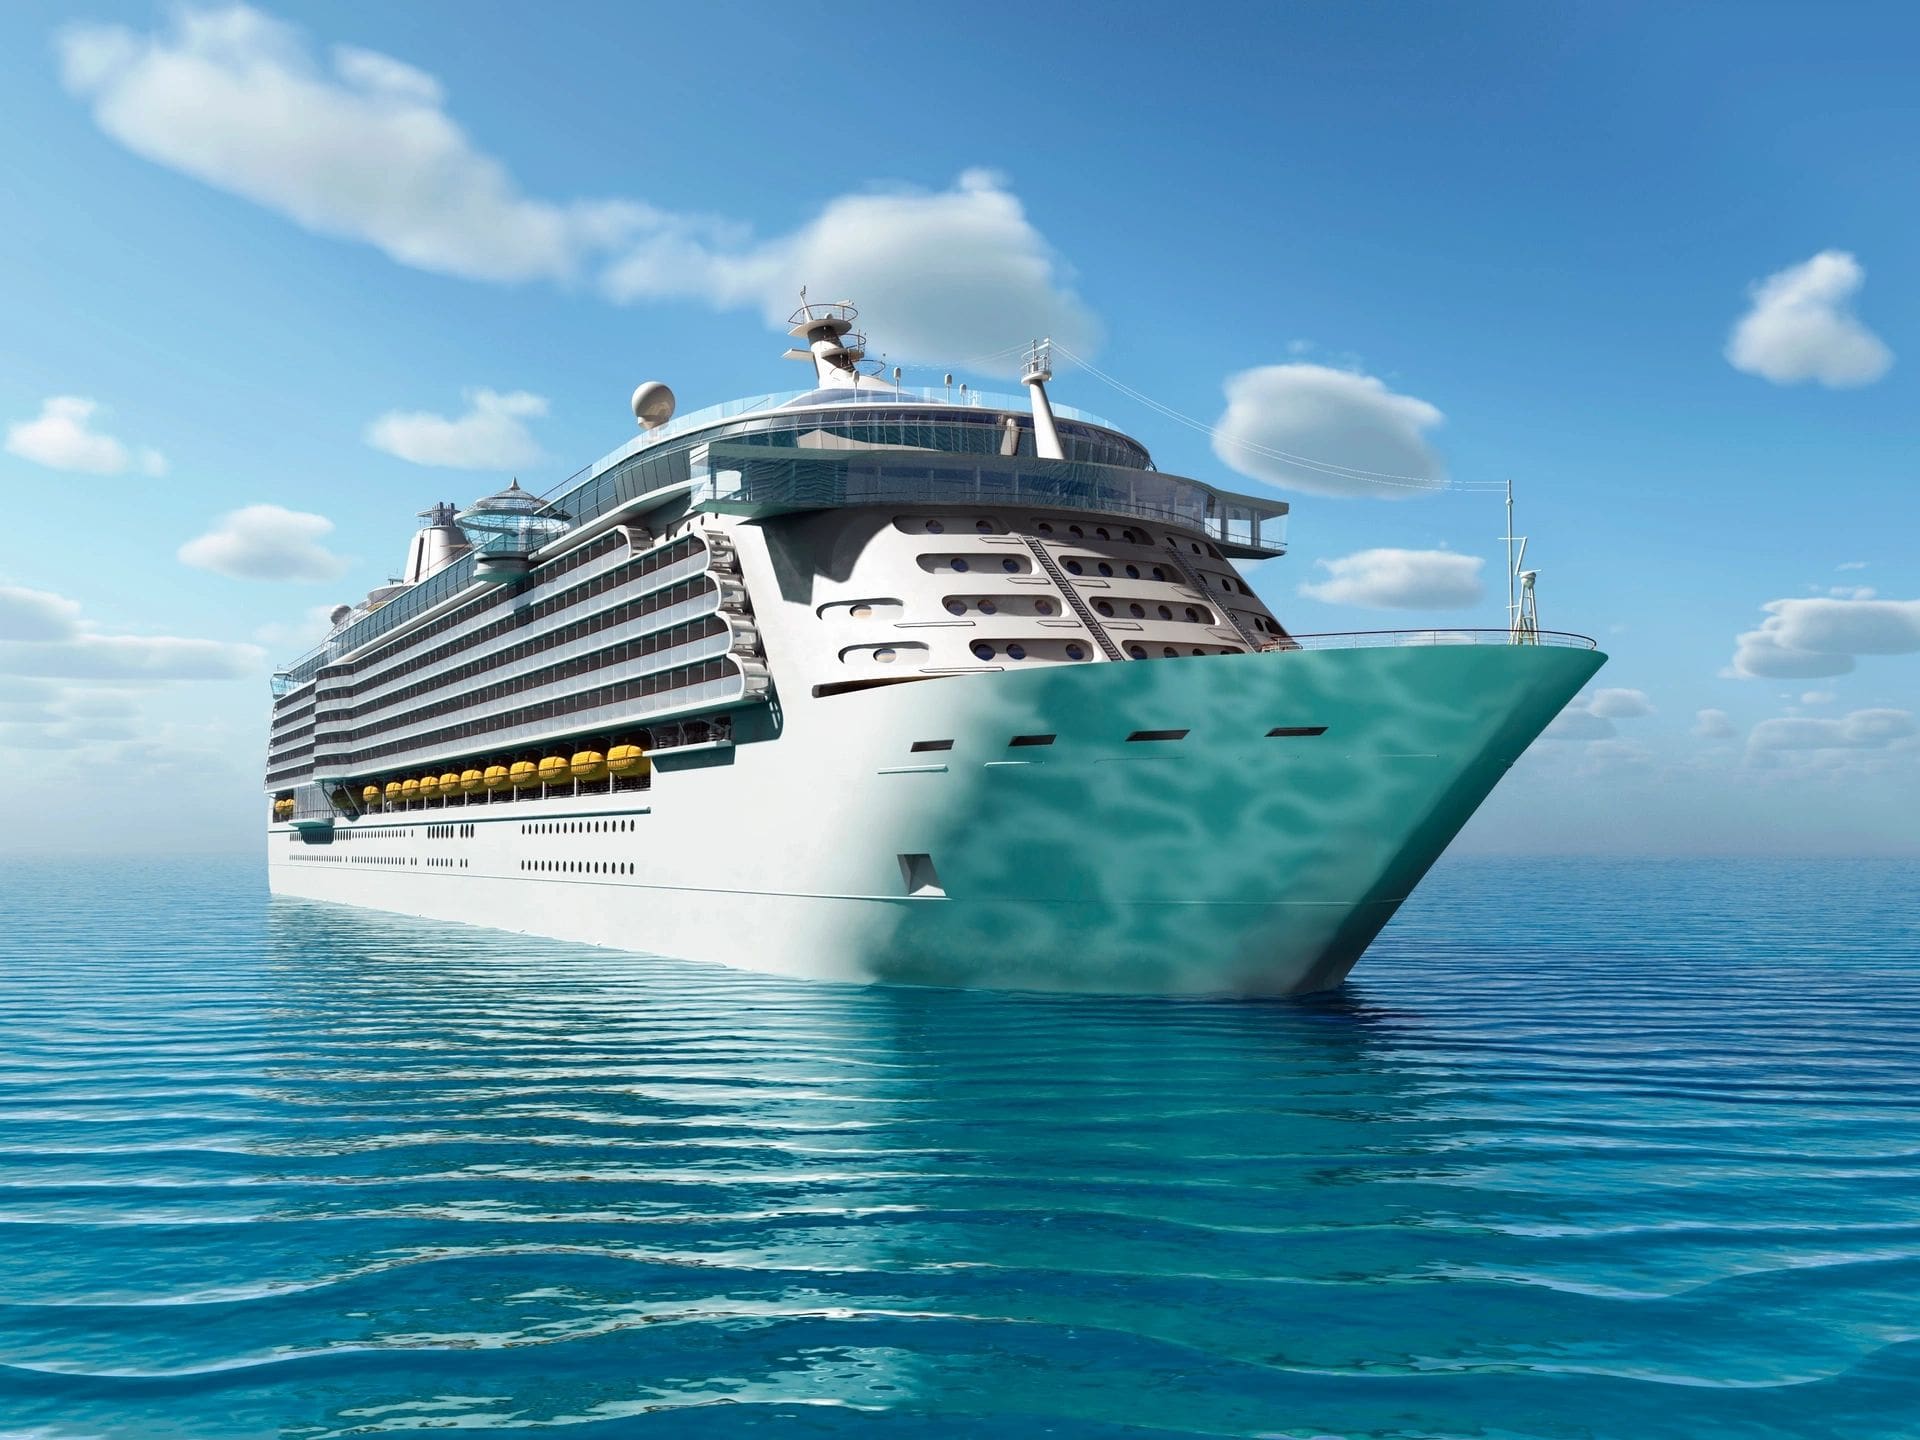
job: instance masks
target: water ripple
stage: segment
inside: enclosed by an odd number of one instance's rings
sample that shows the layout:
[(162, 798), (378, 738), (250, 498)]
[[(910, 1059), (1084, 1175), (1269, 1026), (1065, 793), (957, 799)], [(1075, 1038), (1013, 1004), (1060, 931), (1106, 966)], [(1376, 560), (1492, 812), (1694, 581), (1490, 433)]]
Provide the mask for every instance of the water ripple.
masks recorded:
[(323, 1437), (448, 1428), (710, 1435), (809, 1433), (1487, 1437), (1911, 1436), (1920, 1398), (1920, 947), (1911, 864), (1543, 863), (1517, 893), (1505, 868), (1457, 861), (1437, 873), (1340, 994), (1286, 1004), (999, 995), (815, 985), (264, 898), (255, 866), (131, 865), (110, 889), (70, 866), (16, 865), (0, 886), (0, 1436)]

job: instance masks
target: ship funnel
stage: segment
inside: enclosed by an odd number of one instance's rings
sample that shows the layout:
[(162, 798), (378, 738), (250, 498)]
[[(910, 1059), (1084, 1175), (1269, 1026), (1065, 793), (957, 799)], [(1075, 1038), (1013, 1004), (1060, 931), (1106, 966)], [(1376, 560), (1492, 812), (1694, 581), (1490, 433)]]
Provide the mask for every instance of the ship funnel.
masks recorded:
[(418, 515), (428, 523), (411, 539), (402, 583), (411, 585), (427, 578), (464, 554), (471, 548), (469, 540), (456, 522), (456, 507), (447, 502), (438, 502)]

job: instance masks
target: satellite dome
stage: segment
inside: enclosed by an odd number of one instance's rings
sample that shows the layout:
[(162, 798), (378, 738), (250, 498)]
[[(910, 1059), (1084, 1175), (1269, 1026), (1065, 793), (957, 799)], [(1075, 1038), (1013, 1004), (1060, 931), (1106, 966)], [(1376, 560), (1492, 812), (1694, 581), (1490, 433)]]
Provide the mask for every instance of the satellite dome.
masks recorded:
[(656, 429), (665, 424), (673, 415), (676, 403), (675, 397), (669, 386), (657, 381), (647, 381), (638, 386), (632, 395), (632, 410), (639, 424), (649, 430)]
[(352, 607), (345, 603), (334, 606), (329, 613), (329, 625), (336, 628), (342, 624), (352, 612)]

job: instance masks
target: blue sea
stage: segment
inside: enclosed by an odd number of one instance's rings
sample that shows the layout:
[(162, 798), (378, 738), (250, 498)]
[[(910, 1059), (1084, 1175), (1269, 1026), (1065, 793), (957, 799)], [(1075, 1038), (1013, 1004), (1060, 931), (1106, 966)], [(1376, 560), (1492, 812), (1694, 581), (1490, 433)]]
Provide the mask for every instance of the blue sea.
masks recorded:
[(0, 875), (0, 1426), (6, 1437), (323, 1437), (448, 1429), (630, 1435), (1581, 1437), (1911, 1437), (1920, 1429), (1920, 871), (1914, 863), (1446, 861), (1338, 993), (1303, 1001), (1240, 1003), (971, 993), (805, 983), (265, 897), (258, 862), (14, 863)]

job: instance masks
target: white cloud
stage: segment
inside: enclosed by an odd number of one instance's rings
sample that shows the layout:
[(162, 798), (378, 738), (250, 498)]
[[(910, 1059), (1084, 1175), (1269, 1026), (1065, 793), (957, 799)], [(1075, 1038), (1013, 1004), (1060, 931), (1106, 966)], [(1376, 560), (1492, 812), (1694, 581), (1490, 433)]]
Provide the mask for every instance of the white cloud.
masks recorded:
[(1876, 598), (1877, 592), (1873, 587), (1863, 586), (1834, 586), (1827, 588), (1826, 594), (1831, 598), (1854, 600), (1864, 600)]
[(527, 195), (501, 162), (482, 151), (448, 113), (439, 81), (399, 59), (347, 46), (317, 57), (300, 30), (244, 6), (178, 12), (169, 30), (148, 36), (119, 25), (70, 27), (58, 39), (64, 81), (106, 133), (137, 154), (277, 211), (314, 232), (371, 243), (403, 265), (474, 279), (505, 282), (594, 278), (612, 299), (687, 297), (784, 321), (804, 283), (821, 299), (853, 295), (878, 324), (875, 347), (899, 358), (948, 359), (1049, 333), (1072, 346), (1090, 346), (1097, 327), (1060, 264), (1003, 180), (983, 171), (967, 171), (951, 189), (851, 195), (827, 201), (816, 218), (786, 236), (755, 240), (747, 226), (718, 217), (668, 211), (628, 197), (555, 203)]
[(1737, 323), (1724, 352), (1733, 367), (1783, 385), (1815, 380), (1831, 388), (1869, 384), (1884, 375), (1895, 359), (1889, 348), (1854, 316), (1850, 302), (1865, 280), (1865, 272), (1851, 253), (1830, 249), (1771, 276), (1753, 287), (1753, 308)]
[(1841, 718), (1783, 717), (1766, 720), (1755, 726), (1749, 737), (1749, 750), (1758, 751), (1882, 748), (1920, 733), (1912, 712), (1889, 708), (1856, 710)]
[(1594, 692), (1587, 707), (1592, 714), (1610, 719), (1635, 718), (1651, 715), (1654, 711), (1647, 696), (1642, 690), (1622, 688), (1604, 688)]
[(1468, 607), (1481, 600), (1483, 592), (1479, 576), (1483, 559), (1449, 552), (1378, 548), (1316, 563), (1329, 574), (1326, 579), (1301, 584), (1300, 593), (1323, 602), (1373, 608), (1427, 609)]
[(1852, 672), (1856, 655), (1920, 653), (1920, 601), (1813, 597), (1770, 601), (1763, 608), (1769, 616), (1758, 629), (1737, 636), (1734, 660), (1726, 673), (1737, 676), (1773, 678), (1820, 678)]
[(1071, 288), (1067, 273), (1002, 177), (975, 169), (944, 191), (904, 190), (838, 197), (793, 234), (758, 243), (678, 225), (639, 242), (607, 271), (604, 287), (618, 300), (693, 296), (723, 308), (755, 308), (770, 322), (784, 324), (804, 283), (815, 300), (851, 298), (859, 303), (876, 347), (898, 357), (936, 358), (999, 350), (1028, 337), (1048, 335), (1071, 348), (1090, 348), (1098, 341), (1098, 323)]
[(80, 607), (78, 603), (53, 593), (0, 584), (0, 640), (36, 642), (68, 640), (80, 633)]
[(319, 542), (334, 529), (332, 522), (316, 514), (293, 511), (271, 504), (256, 504), (228, 513), (212, 531), (180, 546), (177, 557), (185, 564), (236, 578), (293, 581), (319, 581), (333, 579), (344, 571), (347, 562), (324, 548)]
[[(1642, 690), (1612, 687), (1578, 695), (1563, 708), (1542, 734), (1542, 739), (1597, 742), (1613, 740), (1617, 733), (1616, 720), (1642, 718), (1655, 713), (1648, 697)], [(1637, 745), (1621, 744), (1615, 753), (1589, 751), (1593, 759), (1622, 759), (1630, 752), (1637, 758), (1644, 754)]]
[(1328, 495), (1406, 498), (1442, 487), (1446, 470), (1424, 433), (1443, 422), (1442, 412), (1426, 401), (1394, 392), (1371, 376), (1304, 362), (1248, 369), (1226, 380), (1227, 408), (1218, 422), (1212, 448), (1223, 462), (1241, 474), (1287, 488)]
[(107, 475), (124, 473), (131, 468), (156, 479), (167, 472), (167, 461), (157, 450), (142, 448), (135, 452), (117, 438), (92, 430), (88, 424), (101, 408), (96, 400), (78, 396), (57, 396), (46, 399), (37, 418), (8, 424), (5, 443), (6, 451), (55, 470)]
[(1712, 740), (1724, 740), (1733, 738), (1736, 730), (1727, 712), (1720, 709), (1709, 708), (1697, 711), (1695, 724), (1692, 733), (1697, 737)]
[(419, 465), (486, 470), (515, 470), (536, 465), (544, 456), (524, 421), (548, 414), (548, 403), (543, 397), (523, 391), (500, 393), (485, 388), (466, 392), (467, 413), (452, 419), (429, 412), (389, 412), (370, 424), (364, 439), (374, 448)]
[[(70, 678), (133, 681), (234, 678), (256, 674), (264, 656), (258, 647), (188, 638), (107, 633), (85, 619), (77, 602), (50, 592), (0, 584), (0, 676), (38, 678), (10, 679), (0, 689), (0, 701), (52, 706), (63, 693), (45, 680)], [(97, 693), (91, 710), (73, 711), (69, 718), (101, 713)]]
[(1850, 561), (1840, 563), (1835, 567), (1837, 571), (1857, 571), (1869, 568), (1869, 562), (1863, 561)]
[(1801, 704), (1810, 706), (1830, 704), (1836, 700), (1837, 696), (1833, 691), (1814, 690), (1801, 693), (1799, 699)]

